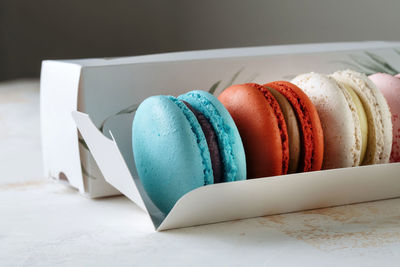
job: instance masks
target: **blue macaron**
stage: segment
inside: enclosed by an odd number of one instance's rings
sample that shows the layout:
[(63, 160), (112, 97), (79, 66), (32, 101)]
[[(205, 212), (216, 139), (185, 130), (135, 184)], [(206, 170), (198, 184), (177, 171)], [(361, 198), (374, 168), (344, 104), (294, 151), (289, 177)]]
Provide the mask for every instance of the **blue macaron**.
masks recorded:
[(136, 167), (143, 186), (151, 200), (163, 213), (167, 214), (181, 197), (188, 192), (199, 187), (216, 183), (242, 180), (246, 179), (246, 163), (243, 145), (237, 128), (229, 113), (216, 97), (204, 91), (192, 91), (177, 98), (170, 96), (153, 96), (148, 98), (141, 103), (136, 112), (132, 128), (132, 143)]

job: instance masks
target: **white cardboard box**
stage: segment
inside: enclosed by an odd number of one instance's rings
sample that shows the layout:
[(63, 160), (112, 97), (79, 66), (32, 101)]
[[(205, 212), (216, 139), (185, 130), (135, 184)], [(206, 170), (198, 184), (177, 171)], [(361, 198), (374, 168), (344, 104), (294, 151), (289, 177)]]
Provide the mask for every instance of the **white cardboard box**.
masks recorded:
[[(131, 126), (136, 106), (148, 96), (160, 94), (178, 95), (193, 89), (214, 90), (216, 95), (232, 83), (256, 82), (263, 83), (276, 80), (289, 79), (297, 74), (313, 71), (327, 73), (350, 67), (362, 72), (391, 71), (400, 70), (400, 42), (365, 42), (361, 43), (342, 43), (295, 45), (197, 51), (111, 59), (100, 59), (43, 61), (41, 79), (41, 114), (45, 171), (49, 177), (67, 180), (69, 184), (92, 197), (101, 197), (122, 193), (146, 211), (152, 219), (156, 230), (161, 230), (245, 218), (396, 197), (400, 197), (400, 163), (358, 167), (288, 175), (206, 186), (190, 192), (181, 198), (167, 216), (161, 214), (146, 196), (136, 172), (131, 145)], [(78, 135), (77, 124), (82, 136)]]

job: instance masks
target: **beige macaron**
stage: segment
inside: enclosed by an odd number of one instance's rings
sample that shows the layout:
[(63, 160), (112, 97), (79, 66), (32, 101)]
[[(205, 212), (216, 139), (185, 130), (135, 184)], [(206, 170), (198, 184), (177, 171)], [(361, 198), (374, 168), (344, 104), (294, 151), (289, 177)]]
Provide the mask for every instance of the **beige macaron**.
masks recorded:
[(327, 169), (347, 167), (360, 166), (362, 146), (362, 138), (360, 120), (356, 106), (350, 93), (333, 79), (326, 75), (312, 72), (300, 75), (294, 78), (291, 82), (295, 84), (303, 90), (314, 104), (318, 112), (321, 122), (324, 134), (324, 154), (323, 169)]
[(366, 113), (368, 126), (368, 142), (364, 159), (363, 164), (367, 164), (388, 163), (391, 151), (392, 143), (392, 129), (391, 114), (387, 102), (382, 94), (371, 80), (364, 74), (351, 70), (346, 70), (344, 71), (337, 71), (331, 75), (335, 80), (352, 89), (358, 96), (361, 101)]

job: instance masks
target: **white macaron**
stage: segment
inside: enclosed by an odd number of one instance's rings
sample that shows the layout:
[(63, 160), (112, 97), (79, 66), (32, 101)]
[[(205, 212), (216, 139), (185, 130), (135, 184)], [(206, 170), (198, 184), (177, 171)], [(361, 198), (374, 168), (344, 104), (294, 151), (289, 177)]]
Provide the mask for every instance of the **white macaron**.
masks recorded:
[(358, 108), (351, 93), (332, 78), (326, 75), (312, 72), (300, 75), (294, 78), (291, 82), (295, 84), (305, 92), (314, 104), (318, 112), (324, 133), (324, 156), (323, 169), (327, 169), (347, 167), (351, 167), (360, 165), (362, 158), (363, 144), (366, 138), (363, 139), (362, 130)]

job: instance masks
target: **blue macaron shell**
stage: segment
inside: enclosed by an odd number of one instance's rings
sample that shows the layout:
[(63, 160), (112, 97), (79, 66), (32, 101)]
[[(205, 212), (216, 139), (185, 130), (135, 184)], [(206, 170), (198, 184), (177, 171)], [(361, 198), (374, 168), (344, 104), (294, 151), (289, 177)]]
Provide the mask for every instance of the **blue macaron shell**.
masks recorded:
[(222, 161), (224, 165), (224, 180), (228, 182), (231, 181), (246, 180), (246, 164), (245, 153), (242, 141), (237, 128), (231, 116), (227, 110), (217, 98), (209, 93), (204, 91), (192, 91), (178, 97), (178, 98), (188, 102), (191, 106), (203, 114), (210, 122), (216, 131), (218, 137), (218, 141), (222, 157)]
[(171, 96), (153, 96), (142, 102), (136, 112), (132, 128), (132, 143), (136, 166), (139, 176), (148, 195), (155, 205), (164, 213), (168, 213), (180, 197), (192, 190), (213, 182), (213, 176), (210, 157), (205, 137), (195, 116), (182, 102)]

